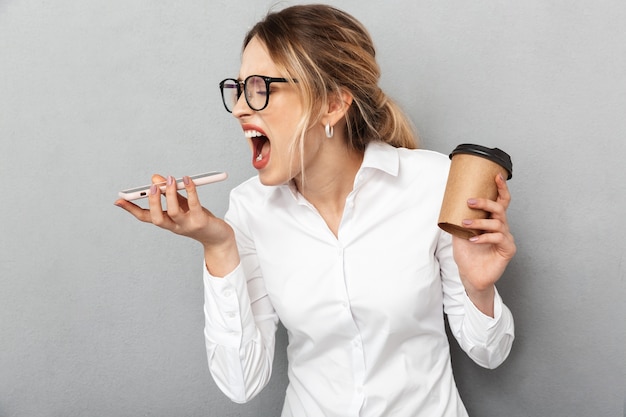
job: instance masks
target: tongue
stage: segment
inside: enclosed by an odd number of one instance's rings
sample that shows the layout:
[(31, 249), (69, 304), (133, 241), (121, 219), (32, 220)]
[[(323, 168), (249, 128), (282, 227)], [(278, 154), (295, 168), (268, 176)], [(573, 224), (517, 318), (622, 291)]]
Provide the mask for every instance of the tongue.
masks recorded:
[(262, 168), (266, 165), (269, 160), (270, 148), (270, 144), (268, 140), (260, 142), (256, 148), (256, 156), (253, 161), (256, 168)]

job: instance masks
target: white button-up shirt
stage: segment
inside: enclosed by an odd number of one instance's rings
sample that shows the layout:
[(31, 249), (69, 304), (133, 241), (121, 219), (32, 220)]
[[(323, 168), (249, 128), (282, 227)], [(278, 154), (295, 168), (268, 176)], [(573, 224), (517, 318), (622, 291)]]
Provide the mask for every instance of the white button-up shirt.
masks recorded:
[(261, 390), (270, 378), (278, 319), (288, 331), (288, 386), (282, 416), (342, 416), (467, 416), (453, 378), (444, 320), (446, 312), (451, 330), (465, 352), (482, 367), (497, 367), (509, 354), (514, 335), (512, 315), (496, 293), (494, 318), (483, 315), (467, 297), (454, 262), (450, 235), (438, 229), (437, 221), (449, 167), (448, 157), (431, 151), (399, 149), (378, 142), (368, 146), (352, 192), (348, 195), (337, 238), (329, 229), (317, 211), (292, 185), (265, 187), (254, 177), (233, 190), (226, 219), (235, 231), (241, 259), (240, 265), (224, 278), (212, 277), (205, 268), (205, 334), (209, 366), (217, 385), (235, 402), (245, 402)]

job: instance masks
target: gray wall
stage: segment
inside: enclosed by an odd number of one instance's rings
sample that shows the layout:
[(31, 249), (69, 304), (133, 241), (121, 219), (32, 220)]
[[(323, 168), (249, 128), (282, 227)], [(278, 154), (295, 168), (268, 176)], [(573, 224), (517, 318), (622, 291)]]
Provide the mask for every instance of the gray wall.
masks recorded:
[[(249, 151), (235, 120), (226, 114), (218, 96), (218, 80), (237, 74), (241, 36), (275, 1), (229, 1), (55, 0), (30, 1), (0, 0), (0, 189), (2, 193), (0, 224), (0, 416), (271, 416), (280, 410), (286, 381), (285, 332), (279, 335), (275, 374), (270, 387), (248, 405), (234, 405), (218, 391), (207, 370), (203, 338), (201, 255), (198, 244), (136, 222), (112, 204), (119, 188), (147, 183), (153, 171), (175, 176), (222, 168), (230, 173), (229, 181), (200, 190), (204, 204), (222, 216), (226, 209), (228, 190), (252, 174)], [(379, 52), (385, 89), (404, 106), (421, 132), (424, 147), (448, 153), (456, 144), (469, 141), (502, 148), (514, 157), (510, 219), (520, 250), (498, 287), (516, 317), (517, 339), (509, 360), (494, 372), (477, 368), (452, 344), (455, 371), (462, 396), (472, 416), (622, 416), (624, 412), (624, 273), (626, 196), (624, 182), (626, 87), (626, 3), (618, 0), (570, 1), (543, 0), (470, 2), (406, 0), (398, 3), (349, 0), (333, 2), (360, 18), (370, 28)]]

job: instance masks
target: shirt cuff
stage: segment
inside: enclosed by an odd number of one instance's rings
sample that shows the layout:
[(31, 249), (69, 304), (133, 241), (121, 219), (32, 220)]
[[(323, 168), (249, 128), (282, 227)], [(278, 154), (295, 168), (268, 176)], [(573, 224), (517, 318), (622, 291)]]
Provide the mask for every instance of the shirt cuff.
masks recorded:
[(495, 290), (494, 301), (494, 317), (487, 316), (477, 308), (466, 293), (464, 291), (465, 315), (464, 325), (467, 337), (477, 346), (488, 346), (499, 333), (502, 322), (503, 302), (496, 288)]
[(244, 343), (245, 335), (252, 336), (254, 332), (254, 321), (251, 311), (245, 276), (240, 263), (233, 271), (222, 278), (211, 275), (205, 265), (203, 277), (205, 292), (204, 312), (205, 316), (205, 334), (207, 341), (211, 341), (216, 344), (236, 348), (240, 347)]

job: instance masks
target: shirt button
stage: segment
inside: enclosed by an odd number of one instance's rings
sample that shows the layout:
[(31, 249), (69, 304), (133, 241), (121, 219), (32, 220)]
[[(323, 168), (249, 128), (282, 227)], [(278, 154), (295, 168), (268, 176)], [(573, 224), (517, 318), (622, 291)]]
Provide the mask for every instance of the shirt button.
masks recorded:
[(232, 291), (230, 290), (225, 290), (223, 293), (224, 297), (229, 298), (231, 297), (232, 293)]
[(235, 318), (236, 317), (236, 313), (234, 312), (229, 312), (228, 314), (227, 312), (227, 317), (231, 319)]

